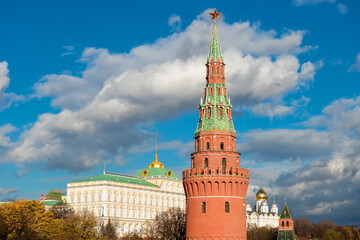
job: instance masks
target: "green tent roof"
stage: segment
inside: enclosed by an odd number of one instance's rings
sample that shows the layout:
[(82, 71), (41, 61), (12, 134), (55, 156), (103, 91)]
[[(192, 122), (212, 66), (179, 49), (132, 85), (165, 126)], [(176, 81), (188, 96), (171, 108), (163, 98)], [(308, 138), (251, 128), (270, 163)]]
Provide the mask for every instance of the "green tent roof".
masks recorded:
[(145, 169), (148, 173), (149, 174), (145, 176), (162, 176), (169, 177), (168, 175), (168, 171), (172, 172), (171, 173), (172, 178), (179, 178), (177, 174), (173, 171), (168, 169), (162, 168), (146, 168), (138, 171), (135, 175), (135, 176), (140, 177), (142, 177), (142, 173), (143, 173)]
[(59, 190), (52, 190), (46, 195), (46, 199), (61, 200), (63, 195), (61, 191)]
[(221, 53), (220, 42), (218, 33), (216, 23), (215, 21), (214, 25), (211, 40), (210, 49), (209, 51), (208, 62), (210, 62), (212, 58), (216, 63), (217, 59), (220, 59), (220, 62), (223, 62), (223, 57)]
[(285, 203), (283, 209), (280, 216), (280, 219), (290, 219), (292, 218), (290, 213), (291, 213), (290, 209), (288, 208), (286, 202)]
[(117, 175), (107, 174), (108, 173), (100, 175), (75, 181), (74, 182), (74, 183), (79, 182), (101, 181), (110, 181), (126, 183), (141, 185), (153, 187), (160, 187), (156, 185), (141, 179), (134, 177), (127, 176), (121, 175)]

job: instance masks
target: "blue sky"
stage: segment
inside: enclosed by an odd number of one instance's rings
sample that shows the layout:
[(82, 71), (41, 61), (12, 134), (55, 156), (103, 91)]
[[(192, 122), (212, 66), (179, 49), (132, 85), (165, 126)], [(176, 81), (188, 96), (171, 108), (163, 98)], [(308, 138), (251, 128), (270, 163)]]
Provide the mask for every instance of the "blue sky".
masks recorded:
[(360, 199), (360, 30), (360, 1), (351, 0), (260, 1), (128, 1), (124, 3), (113, 1), (2, 1), (0, 9), (0, 131), (0, 200), (29, 198), (35, 199), (53, 189), (65, 190), (67, 182), (87, 176), (101, 174), (104, 161), (109, 171), (132, 174), (148, 165), (154, 159), (155, 141), (155, 129), (159, 134), (159, 160), (180, 175), (182, 170), (190, 167), (190, 155), (194, 147), (193, 139), (198, 117), (197, 106), (205, 85), (205, 66), (212, 27), (208, 13), (215, 7), (223, 14), (218, 25), (222, 50), (226, 66), (226, 83), (234, 108), (234, 122), (238, 137), (238, 151), (242, 153), (241, 167), (250, 168), (249, 202), (254, 203), (254, 196), (262, 179), (266, 191), (282, 205), (285, 195), (295, 217), (307, 217), (316, 222), (326, 218), (341, 224), (360, 224), (360, 210), (356, 207)]

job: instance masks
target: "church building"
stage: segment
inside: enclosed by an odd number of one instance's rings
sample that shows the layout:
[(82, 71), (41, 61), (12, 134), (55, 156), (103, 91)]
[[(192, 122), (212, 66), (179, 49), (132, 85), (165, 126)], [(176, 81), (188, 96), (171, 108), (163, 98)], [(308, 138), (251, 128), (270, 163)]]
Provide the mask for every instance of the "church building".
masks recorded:
[(262, 184), (261, 185), (259, 190), (257, 193), (255, 198), (256, 202), (254, 209), (253, 210), (251, 206), (248, 202), (246, 206), (247, 216), (247, 228), (257, 227), (278, 228), (279, 226), (279, 219), (280, 217), (278, 213), (278, 207), (275, 202), (275, 198), (274, 196), (274, 201), (269, 210), (268, 200), (268, 196), (266, 192), (264, 190)]

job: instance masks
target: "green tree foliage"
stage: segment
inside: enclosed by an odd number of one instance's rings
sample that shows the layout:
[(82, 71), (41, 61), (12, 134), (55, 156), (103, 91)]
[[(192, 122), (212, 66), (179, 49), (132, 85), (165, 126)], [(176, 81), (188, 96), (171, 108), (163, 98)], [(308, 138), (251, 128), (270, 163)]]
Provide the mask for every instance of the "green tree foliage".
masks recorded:
[(325, 233), (322, 239), (323, 240), (341, 240), (345, 239), (344, 235), (340, 232), (338, 232), (333, 229), (328, 229)]

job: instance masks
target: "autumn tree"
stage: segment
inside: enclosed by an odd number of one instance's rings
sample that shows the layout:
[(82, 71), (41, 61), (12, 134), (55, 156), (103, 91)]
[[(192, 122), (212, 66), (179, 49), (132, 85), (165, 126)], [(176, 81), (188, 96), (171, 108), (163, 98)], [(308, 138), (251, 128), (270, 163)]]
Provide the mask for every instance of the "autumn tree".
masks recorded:
[(54, 239), (57, 231), (56, 228), (56, 221), (52, 212), (46, 211), (44, 206), (41, 202), (33, 200), (23, 200), (21, 201), (16, 201), (0, 205), (0, 216), (1, 238), (4, 239), (34, 240), (41, 239)]
[(305, 218), (296, 218), (298, 219), (294, 219), (294, 230), (297, 236), (301, 239), (309, 239), (313, 237), (314, 237), (315, 233), (314, 234), (315, 227), (314, 225), (309, 219)]

